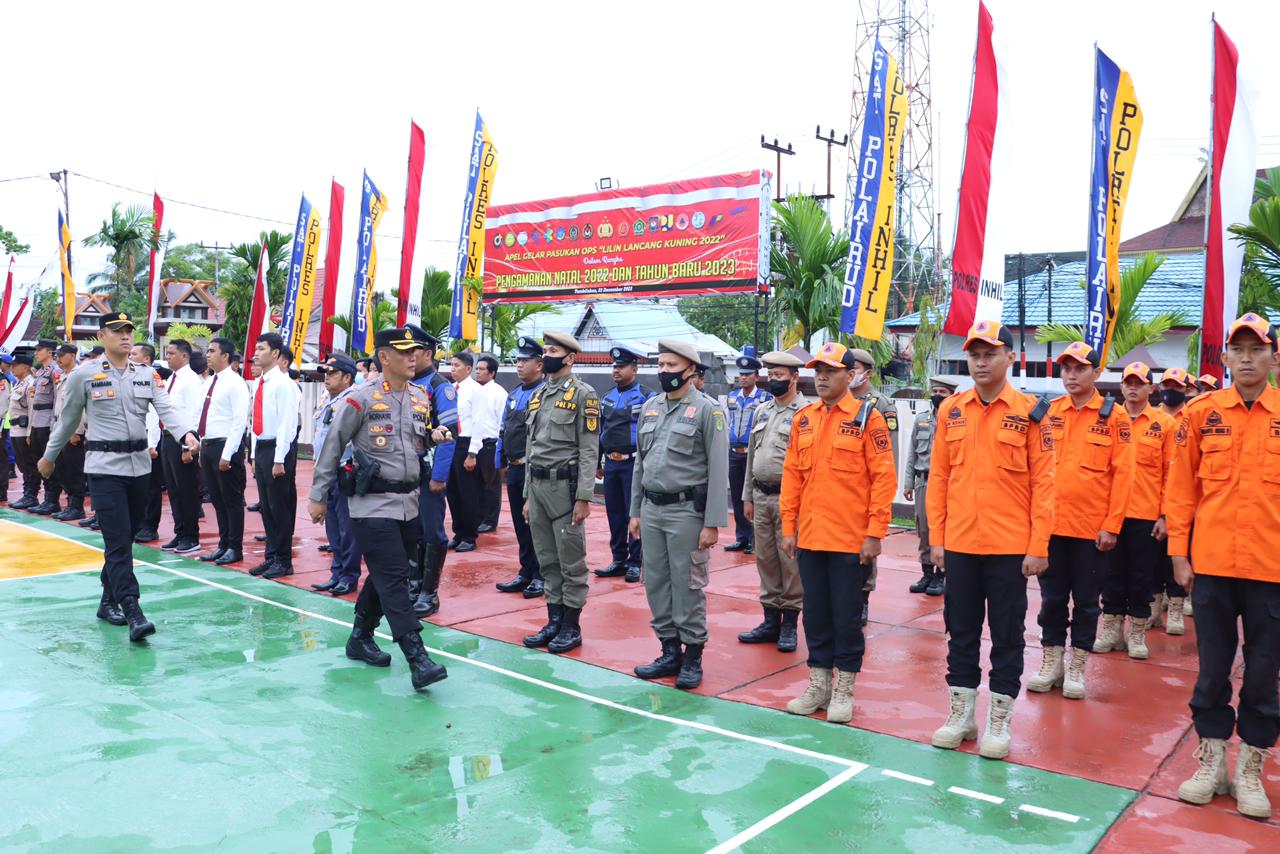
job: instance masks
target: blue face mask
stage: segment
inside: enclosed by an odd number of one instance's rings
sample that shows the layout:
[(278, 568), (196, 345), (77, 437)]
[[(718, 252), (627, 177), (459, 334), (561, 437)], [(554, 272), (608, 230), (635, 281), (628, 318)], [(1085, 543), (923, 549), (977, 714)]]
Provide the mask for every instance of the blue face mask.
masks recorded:
[(355, 385), (364, 385), (367, 381), (367, 374), (361, 373), (357, 373), (355, 379)]

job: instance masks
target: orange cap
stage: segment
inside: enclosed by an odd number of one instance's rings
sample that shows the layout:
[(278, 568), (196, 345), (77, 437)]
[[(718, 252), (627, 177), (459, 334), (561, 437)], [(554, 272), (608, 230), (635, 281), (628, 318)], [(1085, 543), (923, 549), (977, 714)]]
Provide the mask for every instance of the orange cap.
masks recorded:
[(839, 369), (850, 369), (855, 365), (855, 360), (851, 352), (844, 345), (837, 342), (828, 342), (807, 362), (806, 367), (813, 368), (820, 363)]
[(1161, 384), (1172, 381), (1179, 383), (1180, 385), (1187, 386), (1191, 385), (1193, 381), (1185, 370), (1177, 368), (1171, 368), (1165, 370), (1160, 380)]
[(981, 341), (997, 347), (1006, 346), (1012, 349), (1013, 345), (1012, 333), (998, 321), (981, 320), (975, 323), (971, 328), (967, 336), (962, 349), (968, 350), (971, 343), (975, 341)]
[(1151, 382), (1151, 368), (1141, 361), (1136, 361), (1125, 367), (1122, 376), (1122, 382), (1128, 378), (1133, 377), (1138, 379), (1145, 384)]
[(1216, 390), (1220, 388), (1219, 380), (1214, 376), (1210, 374), (1206, 374), (1201, 376), (1195, 381), (1198, 385), (1210, 388)]
[(1084, 342), (1078, 341), (1070, 343), (1056, 361), (1059, 365), (1068, 359), (1097, 368), (1101, 362), (1101, 358), (1097, 351)]
[(1232, 323), (1228, 331), (1226, 340), (1230, 341), (1238, 332), (1245, 330), (1252, 331), (1263, 343), (1274, 343), (1270, 322), (1258, 314), (1250, 312), (1245, 314)]

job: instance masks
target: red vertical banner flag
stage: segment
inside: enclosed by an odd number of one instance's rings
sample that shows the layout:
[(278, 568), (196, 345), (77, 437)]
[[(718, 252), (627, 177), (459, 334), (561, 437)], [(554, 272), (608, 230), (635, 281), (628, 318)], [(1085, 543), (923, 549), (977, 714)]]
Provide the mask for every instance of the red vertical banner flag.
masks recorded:
[(333, 350), (334, 326), (330, 321), (336, 310), (336, 294), (341, 251), (344, 196), (344, 188), (333, 179), (331, 190), (331, 202), (329, 212), (329, 230), (325, 261), (325, 276), (319, 339), (319, 361), (323, 362)]
[(163, 253), (159, 248), (163, 225), (164, 205), (157, 193), (153, 193), (153, 235), (154, 245), (150, 248), (149, 256), (148, 304), (147, 327), (148, 336), (154, 340), (154, 330), (159, 307), (161, 301), (159, 292), (161, 279), (160, 274), (163, 261)]
[(9, 261), (8, 270), (2, 300), (0, 303), (0, 334), (7, 330), (9, 317), (9, 312), (11, 303), (13, 286), (13, 268), (16, 261), (15, 256), (11, 255)]
[(269, 320), (268, 279), (267, 275), (269, 263), (265, 231), (262, 235), (262, 242), (246, 336), (244, 366), (244, 380), (252, 379), (254, 375), (253, 355), (258, 337), (266, 331)]
[(398, 295), (397, 325), (402, 325), (407, 322), (420, 323), (421, 317), (422, 281), (413, 279), (412, 268), (417, 233), (421, 186), (425, 157), (425, 140), (423, 131), (412, 121), (405, 205), (404, 226)]

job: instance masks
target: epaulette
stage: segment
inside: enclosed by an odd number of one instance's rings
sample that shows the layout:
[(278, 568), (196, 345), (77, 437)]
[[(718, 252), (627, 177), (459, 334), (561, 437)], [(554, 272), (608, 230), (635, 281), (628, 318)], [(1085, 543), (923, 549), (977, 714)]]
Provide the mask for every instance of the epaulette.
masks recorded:
[(1050, 402), (1048, 396), (1043, 394), (1039, 396), (1035, 405), (1029, 413), (1028, 418), (1034, 423), (1038, 423), (1042, 421), (1047, 414), (1050, 406)]
[(1105, 398), (1099, 410), (1099, 420), (1104, 421), (1108, 419), (1112, 413), (1115, 407), (1115, 400), (1109, 393)]

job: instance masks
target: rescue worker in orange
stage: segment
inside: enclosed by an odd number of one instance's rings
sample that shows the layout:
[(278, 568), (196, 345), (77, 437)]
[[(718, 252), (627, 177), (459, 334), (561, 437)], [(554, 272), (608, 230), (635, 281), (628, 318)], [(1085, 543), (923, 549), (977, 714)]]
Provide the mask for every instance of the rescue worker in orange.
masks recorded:
[(787, 704), (787, 712), (809, 716), (826, 707), (828, 722), (848, 722), (852, 719), (854, 682), (862, 665), (865, 643), (861, 621), (865, 585), (891, 519), (893, 498), (897, 489), (893, 450), (885, 419), (870, 402), (857, 400), (849, 391), (850, 370), (856, 365), (853, 354), (842, 344), (829, 341), (806, 365), (815, 369), (815, 387), (820, 400), (802, 408), (794, 416), (782, 480), (780, 503), (782, 551), (796, 557), (804, 590), (802, 615), (808, 650), (809, 684), (801, 695)]
[[(1130, 419), (1135, 450), (1133, 483), (1116, 549), (1105, 570), (1102, 587), (1103, 624), (1092, 650), (1099, 653), (1126, 650), (1132, 659), (1148, 658), (1146, 632), (1150, 617), (1151, 589), (1167, 556), (1165, 546), (1167, 527), (1162, 508), (1169, 468), (1173, 457), (1176, 426), (1174, 419), (1151, 405), (1151, 369), (1139, 360), (1125, 367), (1122, 378), (1125, 413)], [(1130, 619), (1127, 634), (1125, 628), (1126, 616)]]
[[(1173, 579), (1172, 564), (1168, 557), (1167, 550), (1153, 582), (1153, 592), (1148, 629), (1163, 627), (1168, 635), (1183, 635), (1185, 631), (1184, 617), (1193, 615), (1193, 608), (1185, 590)], [(1196, 379), (1180, 368), (1172, 368), (1165, 371), (1159, 384), (1160, 410), (1171, 417), (1176, 425), (1181, 422), (1183, 410), (1192, 397), (1191, 390), (1196, 388)]]
[[(1223, 360), (1231, 372), (1232, 386), (1200, 395), (1187, 409), (1176, 435), (1177, 448), (1166, 499), (1170, 554), (1176, 580), (1189, 590), (1195, 602), (1199, 672), (1190, 704), (1194, 726), (1199, 737), (1197, 772), (1179, 786), (1179, 798), (1190, 803), (1206, 804), (1217, 794), (1234, 793), (1239, 813), (1266, 820), (1272, 811), (1262, 783), (1264, 765), (1280, 735), (1280, 698), (1276, 689), (1280, 668), (1280, 526), (1280, 391), (1269, 385), (1268, 374), (1277, 366), (1276, 330), (1258, 314), (1248, 313), (1230, 325)], [(1237, 622), (1243, 623), (1243, 681), (1236, 708), (1232, 709), (1232, 672), (1239, 641)], [(1234, 729), (1241, 741), (1233, 779), (1228, 783), (1226, 747)]]
[[(1060, 685), (1066, 698), (1083, 699), (1086, 695), (1086, 663), (1095, 643), (1100, 606), (1100, 586), (1121, 530), (1132, 487), (1134, 460), (1131, 421), (1110, 396), (1104, 400), (1094, 386), (1102, 371), (1100, 354), (1084, 342), (1072, 342), (1057, 360), (1066, 394), (1050, 404), (1047, 421), (1052, 431), (1056, 455), (1055, 522), (1049, 544), (1049, 570), (1040, 578), (1041, 606), (1039, 617), (1043, 655), (1041, 670), (1028, 681), (1028, 691), (1047, 692)], [(1070, 625), (1071, 654), (1065, 650)]]
[(944, 400), (940, 405), (932, 453), (927, 505), (932, 542), (931, 563), (947, 572), (944, 614), (948, 636), (947, 679), (951, 713), (931, 739), (935, 747), (953, 749), (977, 737), (976, 696), (981, 679), (980, 650), (984, 616), (991, 635), (989, 686), (991, 702), (978, 753), (987, 758), (1002, 759), (1010, 752), (1012, 711), (1022, 683), (1028, 577), (1041, 575), (1047, 567), (1048, 542), (1054, 519), (1054, 458), (1052, 437), (1045, 423), (1048, 405), (1012, 388), (1006, 378), (1015, 358), (1011, 332), (997, 321), (978, 321), (963, 343), (974, 387)]

